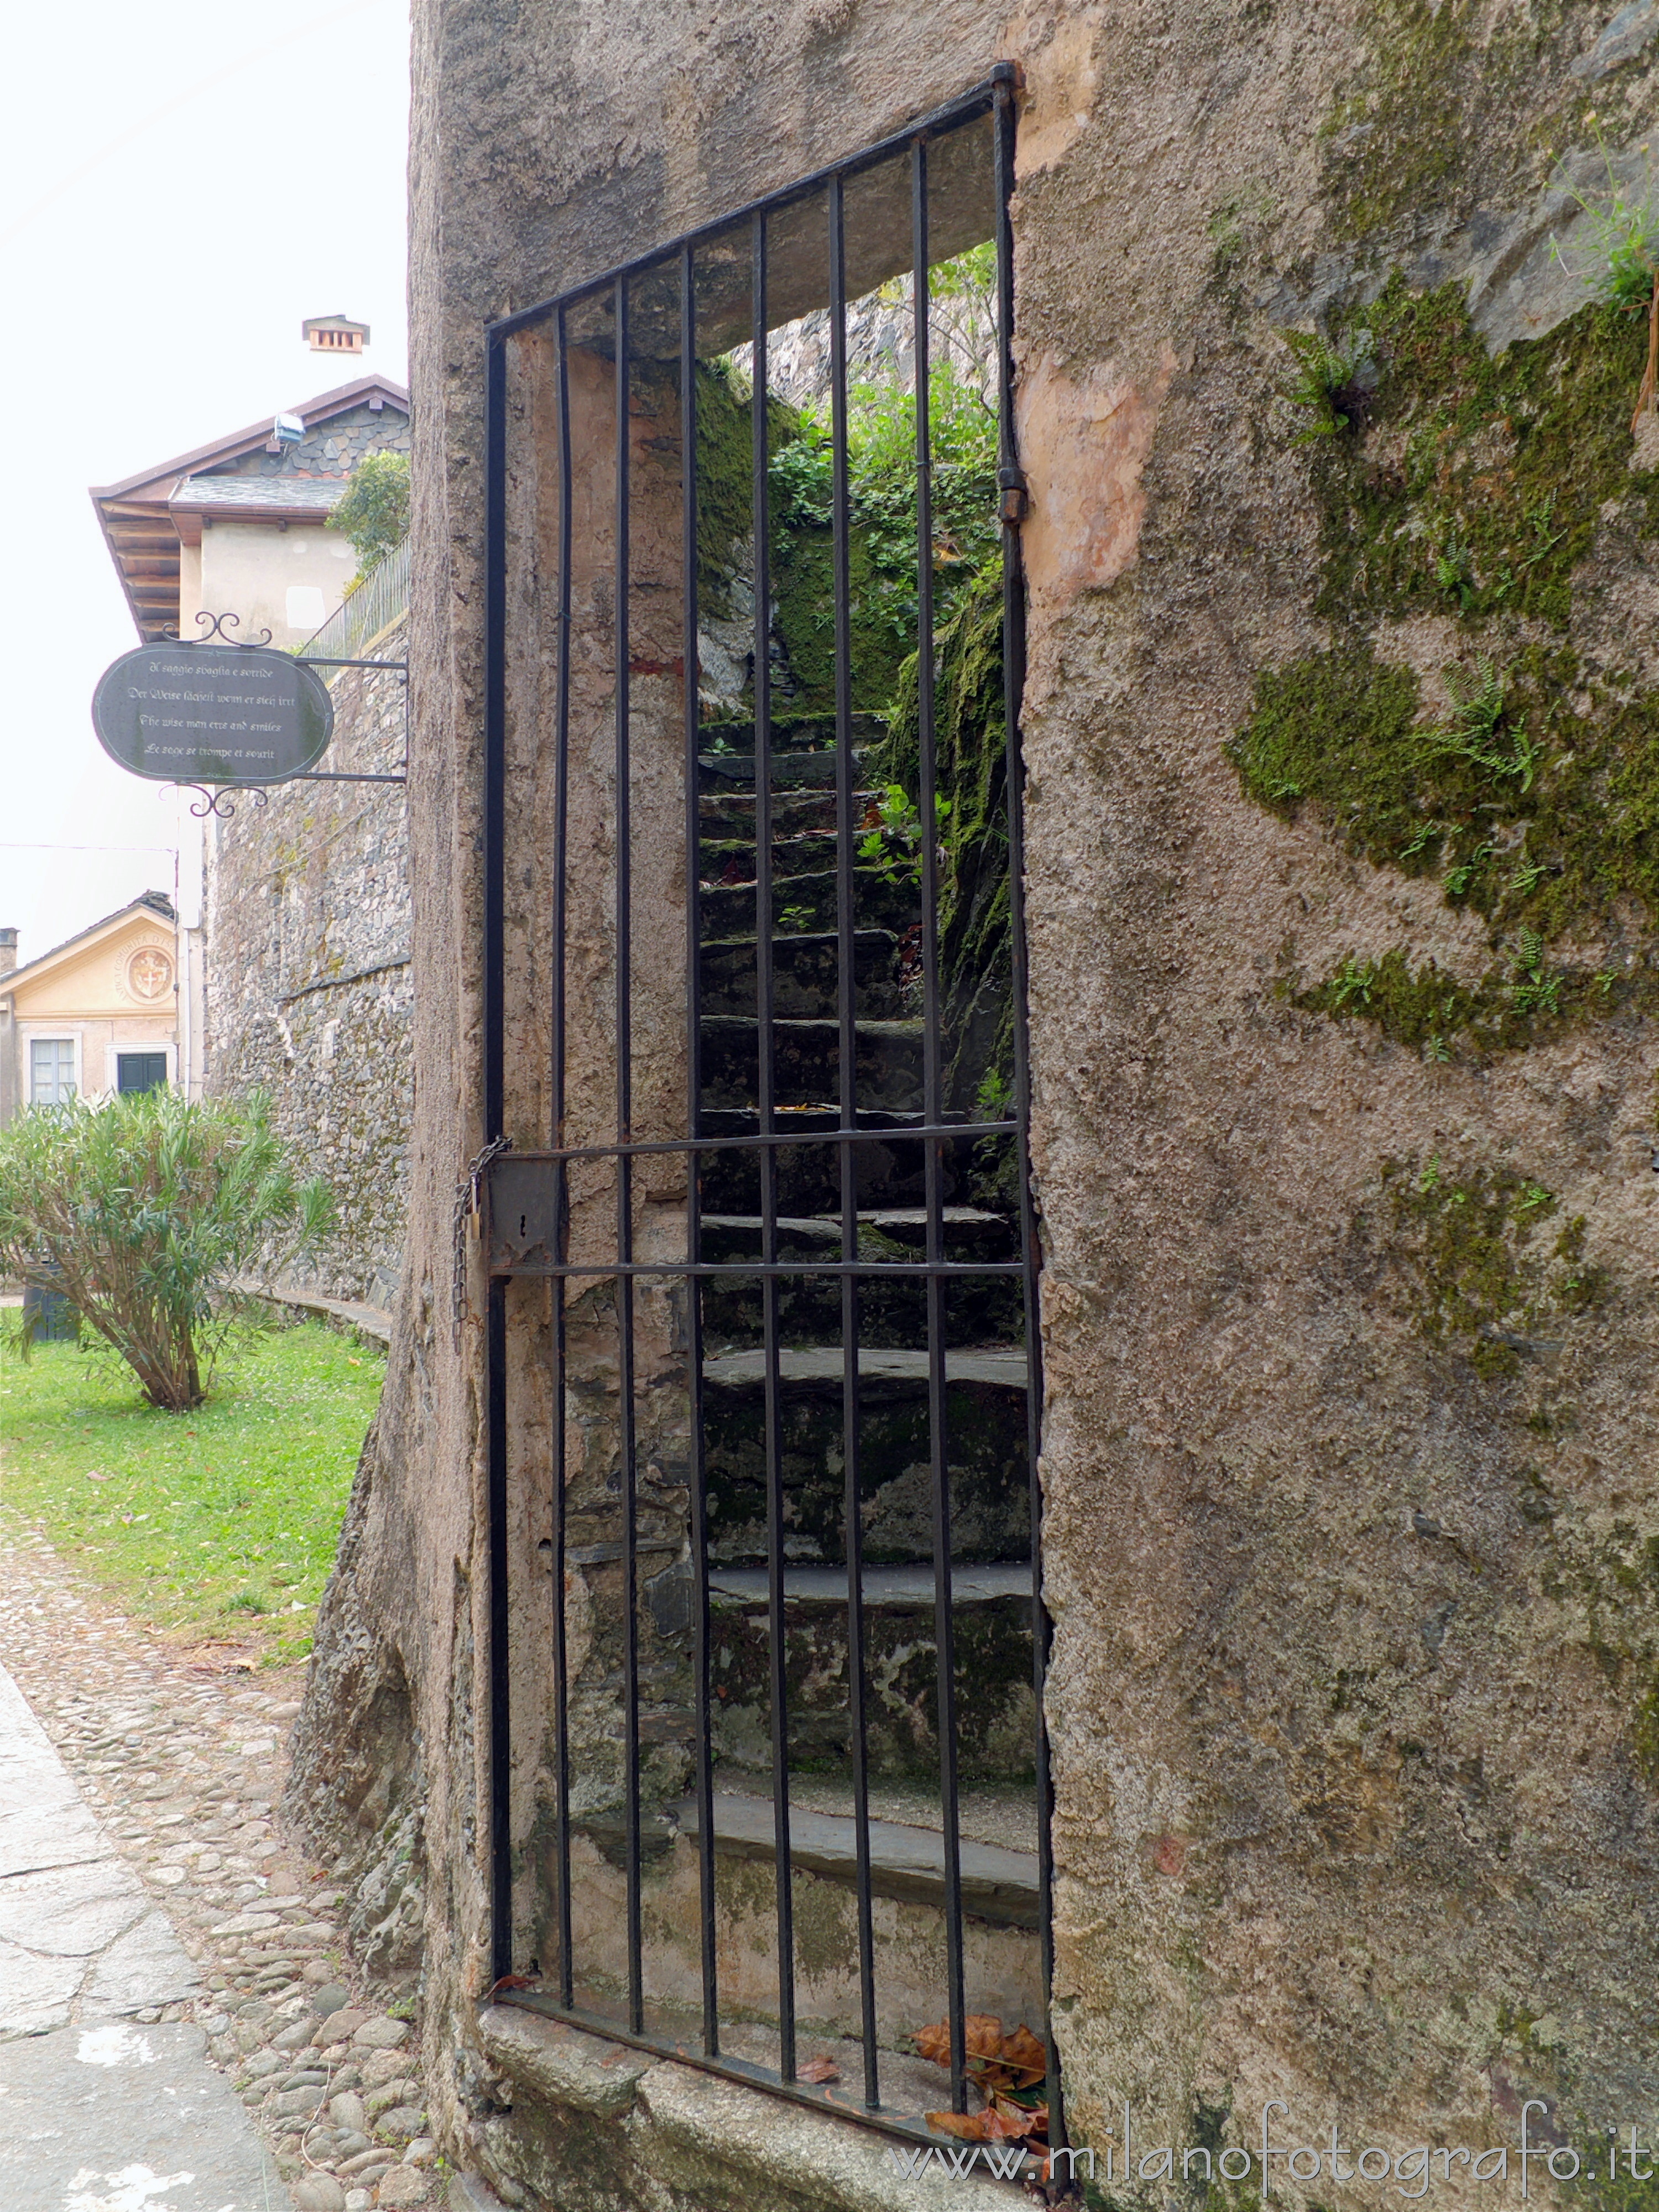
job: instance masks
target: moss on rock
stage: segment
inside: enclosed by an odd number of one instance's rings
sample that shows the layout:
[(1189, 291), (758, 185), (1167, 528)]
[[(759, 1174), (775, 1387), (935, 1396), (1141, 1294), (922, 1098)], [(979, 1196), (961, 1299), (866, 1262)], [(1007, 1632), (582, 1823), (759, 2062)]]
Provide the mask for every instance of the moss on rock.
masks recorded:
[[(1249, 796), (1285, 820), (1314, 813), (1354, 852), (1408, 876), (1437, 878), (1446, 903), (1483, 916), (1496, 960), (1480, 978), (1459, 977), (1398, 950), (1366, 963), (1352, 959), (1294, 1000), (1305, 1008), (1376, 1022), (1388, 1036), (1440, 1057), (1457, 1033), (1485, 1050), (1523, 1048), (1567, 1023), (1659, 1006), (1654, 939), (1659, 929), (1659, 696), (1623, 671), (1589, 664), (1572, 631), (1574, 580), (1615, 502), (1632, 528), (1659, 510), (1659, 480), (1632, 468), (1631, 398), (1640, 374), (1644, 331), (1613, 307), (1588, 306), (1549, 336), (1489, 356), (1456, 285), (1413, 295), (1397, 275), (1327, 352), (1354, 372), (1326, 406), (1325, 434), (1307, 438), (1324, 556), (1315, 606), (1335, 628), (1333, 645), (1258, 676), (1252, 712), (1228, 749)], [(1435, 713), (1417, 672), (1389, 658), (1389, 624), (1429, 614), (1458, 626), (1468, 642), (1440, 673), (1447, 705)], [(1607, 949), (1600, 963), (1556, 959), (1547, 949), (1557, 939)], [(1301, 415), (1316, 403), (1299, 385), (1292, 404)]]
[(1371, 1023), (1387, 1037), (1431, 1060), (1451, 1060), (1459, 1047), (1481, 1055), (1525, 1049), (1573, 1025), (1627, 1012), (1649, 1015), (1659, 1011), (1659, 979), (1649, 969), (1589, 969), (1552, 963), (1535, 933), (1523, 929), (1506, 963), (1494, 963), (1475, 983), (1462, 981), (1431, 958), (1416, 969), (1401, 947), (1369, 961), (1350, 953), (1337, 969), (1315, 986), (1302, 988), (1287, 977), (1282, 994), (1301, 1010)]
[(1371, 375), (1344, 434), (1321, 442), (1312, 469), (1322, 513), (1326, 567), (1317, 610), (1336, 618), (1433, 611), (1474, 625), (1498, 617), (1531, 617), (1563, 629), (1570, 617), (1571, 572), (1589, 551), (1605, 501), (1654, 489), (1650, 472), (1631, 477), (1631, 408), (1644, 367), (1645, 323), (1610, 305), (1588, 304), (1553, 332), (1492, 356), (1472, 321), (1459, 283), (1414, 294), (1397, 272), (1376, 301), (1352, 318), (1343, 337), (1370, 355)]
[(1416, 1331), (1430, 1345), (1457, 1353), (1486, 1380), (1517, 1374), (1528, 1335), (1541, 1324), (1587, 1310), (1607, 1295), (1605, 1274), (1584, 1259), (1586, 1222), (1582, 1215), (1568, 1219), (1548, 1243), (1539, 1243), (1539, 1233), (1559, 1212), (1558, 1199), (1541, 1183), (1505, 1164), (1475, 1163), (1455, 1175), (1435, 1156), (1426, 1162), (1387, 1161), (1382, 1171), (1395, 1251), (1407, 1281), (1406, 1308)]

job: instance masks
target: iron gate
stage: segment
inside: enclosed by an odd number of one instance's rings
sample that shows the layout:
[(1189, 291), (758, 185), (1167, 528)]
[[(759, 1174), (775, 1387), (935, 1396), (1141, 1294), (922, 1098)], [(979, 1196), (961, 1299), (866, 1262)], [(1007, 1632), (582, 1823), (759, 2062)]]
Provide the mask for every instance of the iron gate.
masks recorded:
[[(913, 2096), (884, 2094), (879, 1917), (925, 1893), (941, 1914), (951, 2104), (966, 2109), (975, 1931), (1030, 1928), (1045, 2008), (1050, 1973), (1048, 1790), (1041, 1713), (1048, 1632), (1040, 1599), (1036, 1226), (1029, 1185), (1018, 715), (1023, 673), (1022, 483), (1011, 417), (1012, 70), (848, 161), (487, 330), (483, 1066), (486, 1406), (490, 1588), (489, 1856), (495, 1969), (507, 2000), (902, 2134), (921, 2126)], [(932, 270), (981, 218), (994, 264), (996, 485), (1001, 527), (1000, 755), (975, 769), (989, 796), (968, 867), (961, 785), (941, 790)], [(849, 295), (908, 271), (915, 447), (914, 787), (865, 788), (896, 739), (859, 704), (848, 356)], [(827, 341), (831, 698), (804, 714), (777, 647), (773, 333), (805, 316)], [(963, 1831), (963, 1696), (1016, 1630), (1030, 1640), (1030, 1899), (1009, 1851)], [(754, 600), (740, 720), (709, 708), (710, 501), (709, 417), (740, 386), (710, 382), (710, 350), (748, 340), (748, 536), (732, 535), (719, 592)], [(855, 1896), (860, 2098), (800, 2080), (796, 1902), (825, 1872)], [(721, 1853), (770, 1867), (775, 1998), (745, 2050), (723, 2006)], [(656, 1987), (646, 1893), (684, 1848), (695, 1862), (696, 1986)], [(674, 703), (684, 934), (665, 949), (667, 701)], [(921, 1824), (884, 1820), (881, 1774), (921, 1746), (938, 1780)], [(872, 1675), (872, 1635), (932, 1680), (930, 1714)], [(982, 989), (958, 958), (965, 871), (982, 933), (1001, 981)], [(926, 1538), (894, 1536), (916, 1492), (903, 1450), (926, 1463)], [(1043, 2020), (1051, 2140), (1063, 2141), (1057, 2069)], [(548, 1712), (520, 1686), (544, 1635)], [(679, 962), (684, 1029), (665, 1018), (663, 979)], [(684, 1063), (675, 1127), (665, 1127), (662, 1071)], [(677, 581), (665, 538), (670, 489), (678, 492)], [(583, 1960), (609, 1942), (610, 1995)], [(1015, 1539), (1008, 1478), (1024, 1455)]]

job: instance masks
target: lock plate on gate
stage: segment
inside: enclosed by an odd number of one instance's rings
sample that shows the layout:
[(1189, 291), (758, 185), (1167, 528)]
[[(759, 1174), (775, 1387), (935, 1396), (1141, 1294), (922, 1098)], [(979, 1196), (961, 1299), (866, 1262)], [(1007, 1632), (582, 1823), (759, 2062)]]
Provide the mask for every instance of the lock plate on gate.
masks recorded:
[(491, 1276), (544, 1273), (556, 1263), (558, 1219), (558, 1169), (553, 1159), (532, 1154), (503, 1153), (489, 1164), (484, 1231), (487, 1268)]

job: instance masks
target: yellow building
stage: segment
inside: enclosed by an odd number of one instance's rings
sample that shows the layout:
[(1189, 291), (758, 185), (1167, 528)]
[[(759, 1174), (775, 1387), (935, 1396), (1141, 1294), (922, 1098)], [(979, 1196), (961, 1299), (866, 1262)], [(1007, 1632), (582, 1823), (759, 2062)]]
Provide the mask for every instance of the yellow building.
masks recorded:
[(15, 966), (16, 932), (0, 930), (0, 1125), (27, 1104), (57, 1104), (73, 1096), (96, 1097), (178, 1082), (180, 1066), (179, 938), (173, 903), (163, 893), (151, 891), (22, 967)]

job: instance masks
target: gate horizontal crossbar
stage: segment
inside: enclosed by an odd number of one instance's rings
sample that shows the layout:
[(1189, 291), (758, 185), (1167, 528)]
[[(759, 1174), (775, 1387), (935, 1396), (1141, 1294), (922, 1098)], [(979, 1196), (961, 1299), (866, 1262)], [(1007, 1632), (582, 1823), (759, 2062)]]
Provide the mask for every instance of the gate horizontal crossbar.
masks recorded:
[(785, 1146), (909, 1143), (944, 1139), (973, 1139), (1018, 1133), (1018, 1123), (1006, 1120), (991, 1121), (884, 1125), (875, 1127), (841, 1127), (827, 1131), (804, 1130), (757, 1131), (735, 1136), (689, 1136), (669, 1139), (626, 1140), (603, 1145), (516, 1151), (490, 1164), (490, 1176), (530, 1164), (781, 1146)]
[[(755, 2087), (904, 2142), (939, 2146), (944, 2139), (928, 2128), (922, 2115), (909, 2116), (892, 2108), (872, 2108), (830, 2088), (783, 2079), (775, 2069), (723, 2054), (711, 2054), (689, 2042), (629, 2033), (606, 2016), (562, 2005), (534, 1991), (498, 1990), (489, 2002), (526, 2011), (641, 2052), (681, 2063), (741, 2086)], [(1025, 2175), (1012, 2178), (1016, 2187), (1041, 2173), (1043, 2161), (1032, 2155)], [(994, 2179), (988, 2169), (983, 2169), (985, 2179)]]
[(1024, 1262), (914, 1262), (803, 1261), (771, 1262), (694, 1262), (688, 1261), (580, 1264), (491, 1260), (491, 1273), (532, 1275), (539, 1278), (670, 1277), (674, 1278), (784, 1278), (809, 1275), (895, 1278), (1024, 1276)]

